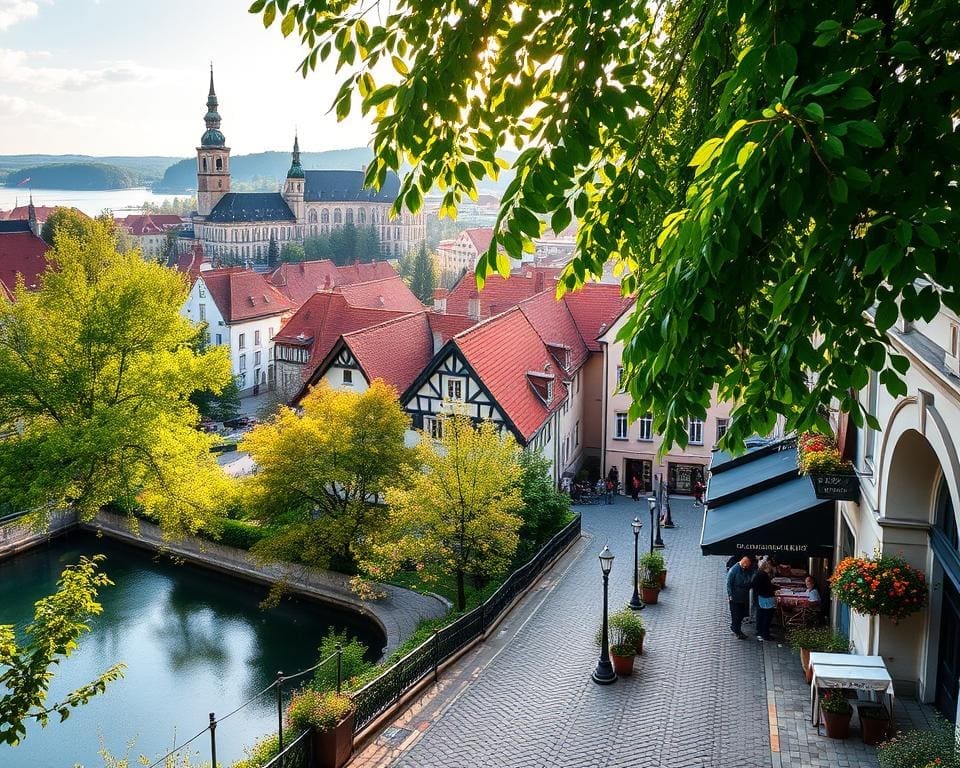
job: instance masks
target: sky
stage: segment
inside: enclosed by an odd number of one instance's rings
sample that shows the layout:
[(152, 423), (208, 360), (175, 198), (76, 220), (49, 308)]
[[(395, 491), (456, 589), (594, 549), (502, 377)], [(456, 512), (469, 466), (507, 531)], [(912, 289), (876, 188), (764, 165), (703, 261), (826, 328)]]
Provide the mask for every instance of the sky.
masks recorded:
[(371, 134), (369, 123), (356, 114), (340, 124), (329, 110), (340, 81), (331, 64), (321, 65), (305, 81), (296, 69), (305, 52), (294, 35), (284, 40), (277, 24), (265, 31), (260, 17), (246, 13), (251, 0), (0, 0), (0, 154), (166, 155), (180, 157), (192, 156), (203, 132), (210, 62), (213, 66), (223, 132), (234, 154), (291, 149), (295, 128), (304, 152), (367, 145)]

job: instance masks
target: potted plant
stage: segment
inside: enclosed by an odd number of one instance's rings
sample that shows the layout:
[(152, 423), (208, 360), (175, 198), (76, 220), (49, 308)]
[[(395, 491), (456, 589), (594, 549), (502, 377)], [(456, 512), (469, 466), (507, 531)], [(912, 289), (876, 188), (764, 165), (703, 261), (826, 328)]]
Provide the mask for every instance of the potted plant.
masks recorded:
[(353, 750), (354, 710), (352, 699), (348, 696), (329, 691), (321, 692), (308, 688), (294, 695), (287, 709), (287, 721), (294, 730), (300, 731), (308, 729), (312, 731), (312, 747), (315, 765), (319, 768), (341, 768), (349, 759)]
[(890, 618), (896, 623), (901, 619), (923, 608), (927, 601), (928, 589), (923, 572), (910, 566), (901, 556), (875, 554), (873, 558), (857, 557), (847, 557), (838, 564), (830, 580), (833, 591), (838, 600), (849, 605), (853, 610), (866, 615), (878, 615)]
[(855, 501), (859, 499), (859, 480), (851, 462), (843, 458), (832, 437), (812, 432), (802, 434), (798, 441), (798, 465), (801, 473), (811, 477), (817, 497), (822, 499)]
[(658, 601), (658, 597), (661, 587), (659, 577), (653, 577), (647, 576), (640, 582), (641, 598), (644, 604), (656, 604)]
[(802, 667), (804, 671), (807, 683), (812, 682), (813, 670), (809, 663), (809, 655), (811, 651), (835, 653), (849, 653), (849, 641), (844, 635), (834, 632), (830, 627), (802, 627), (789, 632), (789, 640), (792, 648), (799, 652)]
[(654, 551), (643, 555), (640, 559), (641, 579), (643, 579), (644, 572), (652, 579), (658, 580), (661, 589), (665, 587), (666, 577), (667, 571), (662, 553), (658, 551)]
[(865, 744), (872, 745), (878, 745), (886, 739), (889, 728), (890, 720), (889, 715), (885, 707), (876, 705), (864, 705), (858, 707), (862, 739)]
[(825, 690), (820, 700), (820, 707), (823, 712), (826, 734), (829, 738), (844, 739), (849, 736), (849, 728), (852, 712), (852, 708), (847, 700), (839, 690)]
[[(609, 615), (608, 621), (610, 646), (609, 651), (614, 670), (618, 676), (628, 676), (632, 674), (635, 656), (642, 651), (642, 642), (645, 631), (642, 622), (632, 609), (625, 607)], [(602, 630), (598, 630), (596, 636), (596, 642), (598, 646), (602, 644)]]

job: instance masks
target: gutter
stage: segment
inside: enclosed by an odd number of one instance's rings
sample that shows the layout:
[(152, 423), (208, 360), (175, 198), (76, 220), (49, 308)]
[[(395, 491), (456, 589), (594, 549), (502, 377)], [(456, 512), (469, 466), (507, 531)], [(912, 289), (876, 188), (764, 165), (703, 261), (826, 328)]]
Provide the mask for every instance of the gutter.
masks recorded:
[(607, 451), (606, 436), (607, 430), (608, 378), (608, 347), (607, 342), (601, 340), (599, 342), (603, 350), (602, 363), (603, 361), (603, 390), (601, 400), (602, 433), (601, 442), (601, 476), (606, 478), (607, 466)]

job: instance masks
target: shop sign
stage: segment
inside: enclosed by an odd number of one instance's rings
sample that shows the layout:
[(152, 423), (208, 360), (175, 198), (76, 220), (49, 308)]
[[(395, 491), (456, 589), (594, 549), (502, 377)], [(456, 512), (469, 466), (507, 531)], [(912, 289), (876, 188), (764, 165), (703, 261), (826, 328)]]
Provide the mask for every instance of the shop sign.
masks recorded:
[(859, 477), (855, 474), (818, 474), (810, 476), (814, 486), (816, 496), (820, 499), (855, 501), (859, 500)]

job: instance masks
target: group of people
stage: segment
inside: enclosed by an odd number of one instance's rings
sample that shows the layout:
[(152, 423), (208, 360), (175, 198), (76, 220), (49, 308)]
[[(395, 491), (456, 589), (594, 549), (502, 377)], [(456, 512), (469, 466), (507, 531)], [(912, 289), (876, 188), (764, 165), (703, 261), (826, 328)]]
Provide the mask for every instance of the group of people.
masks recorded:
[[(756, 566), (752, 557), (747, 554), (728, 568), (726, 587), (731, 619), (730, 629), (738, 639), (747, 639), (742, 630), (743, 621), (750, 615), (750, 597), (751, 589), (756, 598), (756, 621), (757, 639), (761, 641), (773, 639), (770, 634), (776, 603), (777, 588), (773, 583), (773, 579), (776, 575), (776, 562), (770, 557), (763, 557)], [(804, 596), (812, 605), (820, 605), (821, 597), (814, 578), (808, 574), (804, 579), (806, 590)]]

